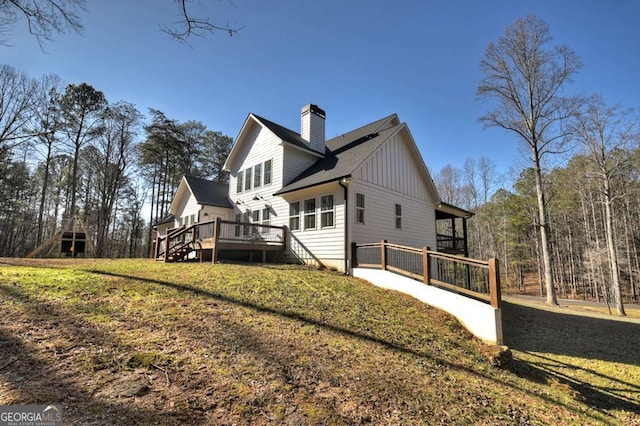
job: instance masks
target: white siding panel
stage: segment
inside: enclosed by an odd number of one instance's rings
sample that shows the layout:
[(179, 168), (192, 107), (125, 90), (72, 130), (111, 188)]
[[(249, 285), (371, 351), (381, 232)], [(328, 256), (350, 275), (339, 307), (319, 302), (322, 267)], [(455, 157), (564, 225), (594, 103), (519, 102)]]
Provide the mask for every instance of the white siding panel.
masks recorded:
[[(364, 181), (352, 179), (349, 185), (349, 204), (350, 242), (367, 243), (378, 242), (384, 239), (391, 243), (420, 248), (426, 246), (436, 249), (435, 212), (434, 202), (417, 199)], [(355, 223), (355, 203), (356, 193), (361, 193), (365, 195), (365, 224)], [(402, 229), (395, 229), (395, 204), (400, 204), (402, 208)]]
[(296, 177), (316, 162), (318, 161), (318, 157), (298, 149), (291, 147), (287, 147), (289, 148), (284, 150), (284, 163), (286, 166), (283, 171), (283, 181), (285, 185), (291, 182)]
[[(300, 201), (302, 210), (305, 199), (316, 198), (316, 229), (308, 230), (290, 231), (288, 245), (291, 251), (291, 255), (311, 264), (319, 262), (328, 267), (334, 267), (340, 270), (344, 269), (345, 252), (344, 231), (344, 189), (336, 182), (286, 195), (282, 208), (286, 210), (286, 215), (278, 218), (278, 223), (271, 223), (281, 225), (288, 225), (289, 221), (288, 211), (290, 202)], [(320, 196), (334, 194), (335, 217), (334, 215), (335, 226), (330, 228), (320, 228)], [(301, 226), (303, 221), (301, 214)]]
[[(236, 212), (240, 211), (244, 211), (248, 208), (258, 208), (260, 203), (252, 203), (253, 198), (259, 195), (269, 202), (272, 194), (278, 191), (283, 185), (283, 147), (280, 140), (271, 132), (255, 123), (249, 131), (243, 144), (243, 148), (239, 155), (230, 173), (229, 196), (231, 200), (235, 203), (240, 199), (243, 203), (237, 206)], [(249, 191), (243, 188), (242, 192), (236, 193), (238, 172), (254, 166), (257, 164), (262, 164), (268, 160), (272, 160), (272, 181), (270, 185), (263, 185), (258, 188), (252, 187)], [(264, 201), (261, 201), (261, 205), (264, 206)]]

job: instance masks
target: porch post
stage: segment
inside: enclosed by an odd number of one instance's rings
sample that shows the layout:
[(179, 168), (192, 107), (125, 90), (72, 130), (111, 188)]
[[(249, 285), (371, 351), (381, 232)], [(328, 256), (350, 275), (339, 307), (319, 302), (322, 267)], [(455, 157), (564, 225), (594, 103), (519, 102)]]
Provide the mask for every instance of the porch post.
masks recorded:
[(386, 246), (387, 240), (382, 240), (381, 243), (381, 268), (382, 270), (386, 270), (387, 269), (386, 250)]
[(464, 217), (462, 218), (463, 222), (463, 235), (464, 255), (465, 257), (469, 257), (468, 243), (467, 226), (467, 219), (468, 218)]

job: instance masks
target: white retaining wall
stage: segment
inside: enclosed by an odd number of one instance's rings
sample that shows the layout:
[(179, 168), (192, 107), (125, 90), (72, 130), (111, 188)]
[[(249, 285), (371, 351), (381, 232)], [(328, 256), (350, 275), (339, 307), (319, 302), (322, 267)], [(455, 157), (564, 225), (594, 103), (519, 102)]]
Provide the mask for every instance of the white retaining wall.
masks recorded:
[(456, 294), (452, 292), (423, 284), (422, 282), (387, 271), (377, 269), (353, 268), (353, 277), (361, 278), (379, 287), (394, 290), (408, 294), (423, 302), (452, 314), (470, 331), (476, 336), (487, 343), (502, 345), (503, 341), (501, 314), (500, 309), (493, 308), (490, 304), (475, 300), (460, 294)]

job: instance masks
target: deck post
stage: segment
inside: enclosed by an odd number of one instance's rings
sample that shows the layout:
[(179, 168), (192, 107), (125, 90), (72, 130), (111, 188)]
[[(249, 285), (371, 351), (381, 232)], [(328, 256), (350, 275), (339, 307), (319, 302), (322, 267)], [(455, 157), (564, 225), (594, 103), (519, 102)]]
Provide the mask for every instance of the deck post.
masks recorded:
[(165, 240), (164, 244), (165, 244), (164, 256), (164, 260), (165, 264), (168, 260), (169, 246), (169, 239), (170, 241), (169, 234), (169, 230), (167, 230), (167, 234), (165, 236)]
[(429, 285), (430, 283), (429, 259), (429, 253), (428, 255), (429, 247), (425, 246), (424, 248), (423, 246), (423, 282), (425, 285)]
[(387, 267), (386, 250), (386, 246), (387, 240), (382, 240), (381, 243), (381, 269), (386, 271)]
[(490, 290), (491, 306), (498, 309), (501, 307), (501, 290), (499, 272), (499, 264), (498, 259), (492, 258), (488, 260), (489, 266), (489, 282)]
[(213, 237), (212, 258), (212, 263), (215, 263), (217, 260), (218, 251), (217, 246), (218, 242), (221, 223), (218, 217), (214, 217), (213, 233)]

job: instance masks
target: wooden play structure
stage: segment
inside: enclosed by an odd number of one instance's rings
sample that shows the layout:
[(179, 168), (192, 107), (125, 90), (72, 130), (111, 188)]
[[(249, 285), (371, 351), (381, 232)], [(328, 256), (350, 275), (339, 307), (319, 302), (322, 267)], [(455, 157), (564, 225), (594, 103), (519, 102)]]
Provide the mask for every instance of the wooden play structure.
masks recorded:
[(84, 223), (80, 217), (76, 216), (64, 227), (26, 256), (26, 258), (34, 258), (38, 256), (47, 258), (52, 257), (96, 257), (96, 250), (89, 233)]

